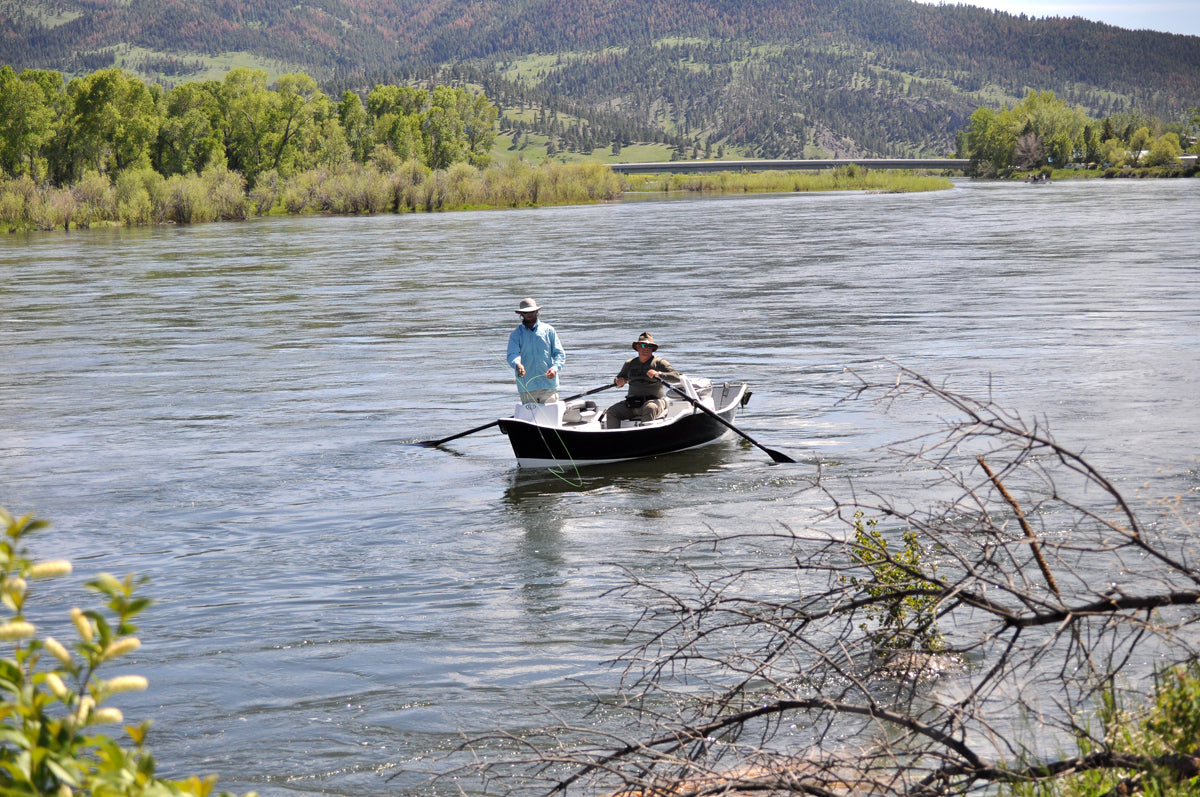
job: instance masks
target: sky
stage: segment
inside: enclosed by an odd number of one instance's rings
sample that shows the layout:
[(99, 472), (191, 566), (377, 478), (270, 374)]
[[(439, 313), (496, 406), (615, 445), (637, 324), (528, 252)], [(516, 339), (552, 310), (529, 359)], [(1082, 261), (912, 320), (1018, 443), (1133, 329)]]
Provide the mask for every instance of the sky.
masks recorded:
[(968, 5), (1004, 11), (1016, 15), (1023, 13), (1036, 18), (1052, 16), (1069, 17), (1075, 16), (1128, 29), (1147, 29), (1172, 33), (1200, 36), (1200, 0), (921, 0), (933, 4), (940, 2)]

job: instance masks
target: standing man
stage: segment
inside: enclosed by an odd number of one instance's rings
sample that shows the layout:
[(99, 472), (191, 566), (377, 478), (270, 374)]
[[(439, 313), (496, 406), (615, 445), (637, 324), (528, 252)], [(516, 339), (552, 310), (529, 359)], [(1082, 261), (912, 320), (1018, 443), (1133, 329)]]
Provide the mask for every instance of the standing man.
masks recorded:
[(507, 351), (507, 363), (514, 369), (521, 403), (551, 403), (558, 400), (558, 374), (565, 361), (565, 353), (552, 326), (538, 319), (540, 307), (533, 298), (524, 298), (515, 312), (522, 317), (522, 323), (510, 334)]
[(627, 396), (624, 400), (613, 405), (606, 412), (605, 428), (619, 428), (623, 420), (639, 420), (643, 422), (653, 420), (665, 412), (667, 405), (664, 386), (656, 380), (660, 378), (675, 383), (680, 383), (680, 374), (664, 359), (653, 355), (658, 348), (649, 332), (643, 332), (632, 345), (638, 356), (625, 361), (613, 383), (618, 387), (629, 385)]

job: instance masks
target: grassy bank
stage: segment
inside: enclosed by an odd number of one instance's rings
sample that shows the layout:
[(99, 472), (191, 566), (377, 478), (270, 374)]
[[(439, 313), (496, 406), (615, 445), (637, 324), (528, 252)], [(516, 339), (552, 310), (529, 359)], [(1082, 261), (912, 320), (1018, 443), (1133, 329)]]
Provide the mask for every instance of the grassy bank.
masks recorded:
[(709, 194), (860, 190), (880, 192), (916, 192), (949, 189), (952, 185), (949, 178), (901, 170), (871, 170), (852, 164), (820, 172), (804, 171), (722, 172), (682, 174), (630, 175), (626, 177), (626, 191), (669, 192), (678, 191)]
[(432, 170), (417, 162), (392, 162), (314, 170), (287, 177), (268, 171), (249, 190), (240, 174), (216, 165), (196, 174), (165, 178), (150, 169), (129, 170), (112, 179), (93, 172), (72, 187), (41, 186), (26, 176), (0, 181), (0, 231), (75, 229), (106, 225), (138, 226), (171, 223), (198, 223), (222, 220), (244, 220), (256, 215), (307, 214), (365, 214), (511, 208), (574, 204), (617, 200), (626, 192), (688, 192), (708, 194), (853, 190), (897, 192), (940, 190), (952, 186), (947, 178), (896, 171), (872, 171), (851, 165), (822, 172), (733, 172), (619, 176), (604, 164), (591, 162), (531, 164), (523, 161), (511, 161), (481, 170), (461, 162), (445, 170)]
[(310, 213), (353, 214), (507, 208), (588, 203), (619, 198), (623, 190), (619, 177), (601, 164), (545, 164), (537, 166), (516, 162), (481, 170), (462, 163), (445, 170), (431, 170), (416, 162), (397, 163), (383, 169), (375, 165), (351, 165), (338, 169), (319, 169), (284, 178), (272, 172), (263, 175), (249, 191), (241, 175), (221, 167), (210, 167), (200, 174), (165, 178), (150, 169), (126, 171), (113, 180), (93, 172), (70, 188), (39, 185), (27, 177), (0, 181), (0, 231), (74, 229), (105, 225), (137, 226), (170, 223), (198, 223), (223, 220), (244, 220), (256, 215), (306, 214)]

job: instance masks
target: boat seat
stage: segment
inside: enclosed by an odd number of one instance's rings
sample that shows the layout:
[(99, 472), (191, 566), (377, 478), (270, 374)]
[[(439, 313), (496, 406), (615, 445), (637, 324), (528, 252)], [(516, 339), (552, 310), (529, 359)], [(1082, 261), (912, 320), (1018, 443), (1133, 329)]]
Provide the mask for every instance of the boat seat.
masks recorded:
[(587, 423), (595, 419), (599, 413), (597, 405), (594, 401), (589, 400), (581, 403), (572, 403), (566, 407), (561, 421), (565, 424), (574, 424)]
[(562, 426), (566, 403), (559, 401), (545, 404), (533, 403), (517, 404), (513, 415), (515, 419), (528, 421), (540, 426)]
[(661, 425), (669, 419), (669, 414), (665, 414), (648, 421), (637, 419), (622, 420), (621, 424), (621, 428), (632, 428), (659, 425)]
[(679, 388), (688, 396), (697, 401), (711, 396), (712, 392), (712, 384), (711, 379), (698, 377), (694, 379), (681, 375)]

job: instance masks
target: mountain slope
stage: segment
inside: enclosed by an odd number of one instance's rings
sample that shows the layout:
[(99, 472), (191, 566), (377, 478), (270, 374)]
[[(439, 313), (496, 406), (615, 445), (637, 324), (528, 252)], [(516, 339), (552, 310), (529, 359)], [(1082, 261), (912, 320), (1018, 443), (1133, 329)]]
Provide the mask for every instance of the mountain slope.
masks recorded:
[[(522, 103), (535, 95), (604, 130), (588, 137), (602, 142), (623, 118), (639, 130), (659, 129), (676, 141), (725, 143), (763, 156), (795, 156), (812, 153), (894, 155), (946, 153), (974, 107), (1017, 100), (1029, 90), (1051, 90), (1097, 117), (1137, 110), (1175, 121), (1200, 102), (1200, 38), (1120, 29), (1079, 19), (1034, 20), (965, 6), (933, 6), (902, 0), (388, 0), (262, 0), (253, 4), (218, 0), (0, 0), (0, 62), (79, 73), (117, 62), (149, 79), (168, 83), (188, 79), (188, 65), (229, 52), (246, 53), (285, 71), (305, 71), (332, 91), (368, 88), (376, 82), (427, 77), (449, 64), (465, 64), (475, 80)], [(132, 52), (155, 55), (134, 60)]]

